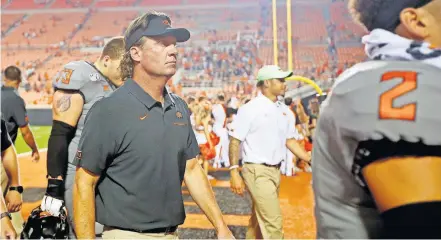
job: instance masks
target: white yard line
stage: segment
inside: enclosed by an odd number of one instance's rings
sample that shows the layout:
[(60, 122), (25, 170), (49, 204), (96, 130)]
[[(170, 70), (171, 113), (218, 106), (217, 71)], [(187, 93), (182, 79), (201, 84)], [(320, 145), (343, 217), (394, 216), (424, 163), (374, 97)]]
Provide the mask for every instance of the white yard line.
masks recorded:
[[(28, 152), (17, 154), (17, 157), (22, 157), (31, 156), (32, 152), (30, 152), (32, 151)], [(39, 151), (40, 153), (45, 152), (47, 152), (47, 148), (41, 148), (43, 149), (39, 149)]]

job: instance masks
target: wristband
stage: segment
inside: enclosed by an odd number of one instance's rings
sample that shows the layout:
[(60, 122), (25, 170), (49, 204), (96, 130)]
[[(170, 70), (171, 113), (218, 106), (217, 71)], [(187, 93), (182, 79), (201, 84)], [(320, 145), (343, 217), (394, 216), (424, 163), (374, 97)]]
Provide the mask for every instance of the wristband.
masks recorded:
[(8, 217), (10, 221), (11, 220), (12, 220), (11, 214), (8, 212), (3, 212), (2, 214), (1, 212), (0, 219), (3, 219), (4, 217)]
[(239, 168), (239, 165), (232, 165), (234, 166), (230, 166), (229, 169), (230, 170), (236, 169)]
[(46, 193), (47, 195), (60, 200), (64, 200), (64, 181), (59, 179), (48, 179), (48, 184)]

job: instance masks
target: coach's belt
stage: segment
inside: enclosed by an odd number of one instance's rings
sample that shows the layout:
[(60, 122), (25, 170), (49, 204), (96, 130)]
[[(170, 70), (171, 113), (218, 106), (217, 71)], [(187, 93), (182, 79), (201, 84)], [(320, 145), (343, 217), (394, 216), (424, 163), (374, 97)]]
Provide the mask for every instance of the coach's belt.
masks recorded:
[(280, 169), (281, 165), (281, 163), (280, 163), (276, 165), (272, 165), (264, 163), (262, 165), (269, 167)]
[(250, 163), (246, 162), (246, 164), (254, 164), (263, 165), (267, 167), (270, 167), (280, 169), (281, 165), (281, 163), (280, 163), (276, 165), (272, 165), (265, 163)]
[(168, 235), (166, 234), (171, 234), (175, 232), (177, 230), (178, 226), (174, 226), (172, 227), (158, 228), (146, 230), (128, 229), (127, 228), (113, 227), (112, 228), (121, 230), (134, 232), (141, 233), (158, 233), (156, 234), (162, 233)]

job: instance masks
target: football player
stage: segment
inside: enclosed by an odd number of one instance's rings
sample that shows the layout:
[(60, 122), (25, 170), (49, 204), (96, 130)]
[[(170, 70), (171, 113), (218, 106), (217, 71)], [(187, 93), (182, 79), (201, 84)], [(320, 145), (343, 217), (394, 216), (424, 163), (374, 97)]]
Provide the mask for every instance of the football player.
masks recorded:
[(65, 65), (55, 78), (53, 83), (55, 90), (52, 109), (53, 117), (53, 122), (51, 134), (49, 140), (47, 159), (48, 184), (46, 193), (41, 204), (41, 209), (48, 212), (54, 216), (60, 215), (60, 210), (66, 206), (70, 222), (69, 234), (71, 238), (75, 237), (72, 225), (73, 220), (72, 189), (76, 168), (72, 163), (76, 154), (78, 144), (84, 124), (87, 113), (94, 103), (107, 96), (122, 84), (119, 67), (124, 51), (124, 42), (123, 37), (116, 37), (107, 42), (103, 49), (100, 57), (95, 63), (91, 63), (84, 61), (74, 61)]
[(314, 141), (313, 158), (313, 186), (315, 193), (315, 213), (319, 238), (411, 238), (416, 239), (441, 238), (441, 135), (439, 129), (441, 122), (439, 107), (441, 100), (441, 0), (350, 0), (349, 7), (352, 14), (370, 33), (362, 39), (365, 46), (368, 61), (356, 65), (340, 76), (333, 87), (330, 96), (323, 102)]

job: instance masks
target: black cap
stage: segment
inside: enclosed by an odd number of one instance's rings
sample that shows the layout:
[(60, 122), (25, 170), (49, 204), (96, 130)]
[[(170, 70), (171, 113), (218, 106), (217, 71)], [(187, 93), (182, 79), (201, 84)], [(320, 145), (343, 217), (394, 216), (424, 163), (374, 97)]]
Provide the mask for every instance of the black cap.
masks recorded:
[(183, 28), (172, 28), (170, 22), (166, 16), (153, 16), (148, 19), (148, 24), (146, 28), (142, 28), (142, 25), (130, 34), (130, 35), (125, 37), (125, 47), (127, 51), (140, 39), (144, 36), (150, 37), (157, 36), (173, 36), (177, 38), (177, 42), (183, 42), (187, 41), (190, 37), (190, 33), (187, 29)]
[(433, 0), (383, 0), (382, 4), (375, 15), (374, 20), (371, 24), (366, 24), (367, 30), (371, 31), (377, 28), (387, 30), (391, 32), (394, 32), (396, 28), (401, 23), (400, 19), (400, 15), (401, 11), (407, 8), (419, 8), (431, 2)]

